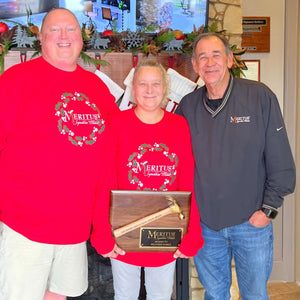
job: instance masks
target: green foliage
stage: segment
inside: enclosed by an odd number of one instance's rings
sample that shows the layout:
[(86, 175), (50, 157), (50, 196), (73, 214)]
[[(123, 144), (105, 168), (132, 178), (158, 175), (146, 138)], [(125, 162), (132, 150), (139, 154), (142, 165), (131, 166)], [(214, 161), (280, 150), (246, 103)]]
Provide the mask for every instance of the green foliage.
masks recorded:
[(175, 36), (174, 31), (171, 31), (164, 33), (158, 37), (157, 37), (156, 41), (158, 45), (160, 45), (173, 39), (174, 37), (175, 39)]
[(4, 50), (2, 47), (2, 52), (0, 54), (0, 76), (4, 71), (4, 57), (8, 52), (9, 49), (11, 45), (11, 42), (10, 41), (6, 41), (5, 43), (4, 41), (3, 47), (4, 45)]
[(234, 77), (245, 77), (245, 76), (241, 68), (236, 68), (232, 69), (229, 69), (229, 71), (232, 75)]
[(84, 23), (82, 24), (81, 33), (83, 41), (88, 41), (89, 39), (89, 37), (86, 32), (86, 23)]
[(80, 56), (85, 64), (93, 65), (98, 66), (98, 65), (101, 66), (105, 66), (110, 65), (107, 61), (103, 60), (96, 59), (92, 57), (91, 57), (82, 50), (80, 53)]
[(207, 30), (210, 32), (218, 32), (218, 25), (219, 21), (217, 18), (211, 25), (207, 27)]
[(158, 24), (154, 24), (150, 25), (146, 27), (142, 27), (140, 31), (143, 34), (145, 34), (149, 32), (155, 32), (159, 31), (160, 27)]
[(32, 12), (29, 6), (29, 8), (26, 7), (27, 22), (28, 26), (32, 26), (35, 24), (31, 23), (31, 18)]

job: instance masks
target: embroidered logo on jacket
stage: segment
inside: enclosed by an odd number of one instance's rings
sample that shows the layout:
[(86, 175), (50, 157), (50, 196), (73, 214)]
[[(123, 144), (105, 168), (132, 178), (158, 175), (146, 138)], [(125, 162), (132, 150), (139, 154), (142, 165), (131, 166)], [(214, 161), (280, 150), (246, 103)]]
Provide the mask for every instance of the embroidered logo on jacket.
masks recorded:
[(55, 114), (58, 118), (58, 127), (59, 131), (62, 135), (66, 135), (71, 143), (76, 146), (90, 145), (94, 144), (97, 140), (97, 138), (105, 128), (104, 121), (101, 117), (100, 111), (95, 104), (91, 103), (87, 97), (83, 94), (75, 92), (74, 95), (71, 93), (65, 93), (61, 96), (61, 100), (56, 104), (55, 109), (56, 110)]
[[(164, 191), (168, 190), (168, 186), (172, 184), (176, 177), (177, 172), (178, 160), (176, 153), (170, 153), (169, 149), (166, 145), (162, 144), (155, 143), (154, 145), (146, 144), (139, 145), (138, 152), (135, 152), (129, 157), (127, 166), (129, 167), (128, 176), (129, 181), (132, 185), (136, 185), (138, 190), (159, 190)], [(152, 187), (145, 186), (144, 181), (151, 177)]]
[(249, 123), (250, 121), (250, 116), (236, 117), (237, 116), (233, 117), (230, 117), (230, 122), (233, 123)]

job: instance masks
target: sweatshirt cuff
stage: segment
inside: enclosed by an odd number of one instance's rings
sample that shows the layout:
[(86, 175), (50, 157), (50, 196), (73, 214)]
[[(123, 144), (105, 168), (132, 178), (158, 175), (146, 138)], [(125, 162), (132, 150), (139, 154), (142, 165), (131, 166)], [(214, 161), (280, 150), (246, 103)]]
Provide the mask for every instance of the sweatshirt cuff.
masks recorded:
[(277, 208), (273, 206), (265, 204), (264, 205), (263, 203), (262, 208), (266, 208), (274, 210), (278, 211), (277, 210)]
[(194, 244), (189, 243), (188, 239), (183, 238), (182, 242), (178, 248), (180, 252), (189, 257), (191, 257), (195, 256), (198, 252), (198, 250), (202, 248), (204, 244), (204, 241), (202, 237), (201, 237), (197, 243), (194, 243), (195, 241), (195, 239), (193, 243)]
[(91, 243), (92, 245), (96, 250), (98, 254), (103, 255), (108, 253), (112, 251), (115, 245), (115, 238), (114, 240), (113, 236), (108, 236), (104, 238), (98, 238), (91, 236)]

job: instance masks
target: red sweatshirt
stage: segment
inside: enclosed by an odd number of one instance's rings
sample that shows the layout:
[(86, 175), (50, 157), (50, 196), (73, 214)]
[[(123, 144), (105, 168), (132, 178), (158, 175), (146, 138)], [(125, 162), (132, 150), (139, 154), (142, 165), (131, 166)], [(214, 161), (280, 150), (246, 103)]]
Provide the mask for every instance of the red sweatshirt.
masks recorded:
[[(91, 240), (93, 245), (100, 254), (106, 254), (113, 249), (115, 242), (111, 234), (111, 228), (109, 224), (109, 193), (110, 189), (131, 190), (146, 189), (172, 191), (193, 191), (194, 162), (192, 152), (191, 141), (188, 124), (184, 118), (165, 111), (163, 119), (156, 124), (144, 124), (136, 116), (133, 108), (114, 115), (107, 131), (109, 143), (106, 149), (111, 159), (106, 161), (108, 167), (115, 181), (107, 182), (107, 188), (102, 190), (103, 202), (97, 202), (98, 206), (95, 210), (93, 229)], [(190, 221), (188, 231), (178, 249), (187, 256), (194, 256), (204, 243), (201, 232), (200, 219), (194, 196), (192, 196)], [(173, 253), (141, 252), (128, 252), (123, 256), (119, 255), (117, 259), (130, 264), (142, 266), (161, 266), (174, 260)], [(142, 169), (136, 168), (136, 164), (131, 164), (133, 155)], [(159, 171), (153, 173), (153, 168)], [(155, 166), (159, 166), (158, 170)]]
[(94, 74), (85, 70), (78, 66), (74, 72), (66, 72), (53, 67), (40, 57), (22, 64), (13, 66), (0, 76), (0, 220), (13, 229), (28, 238), (37, 242), (55, 244), (73, 244), (88, 240), (91, 226), (92, 210), (95, 200), (99, 173), (102, 167), (103, 154), (101, 156), (103, 135), (108, 119), (112, 113), (118, 111), (113, 97), (104, 83)]

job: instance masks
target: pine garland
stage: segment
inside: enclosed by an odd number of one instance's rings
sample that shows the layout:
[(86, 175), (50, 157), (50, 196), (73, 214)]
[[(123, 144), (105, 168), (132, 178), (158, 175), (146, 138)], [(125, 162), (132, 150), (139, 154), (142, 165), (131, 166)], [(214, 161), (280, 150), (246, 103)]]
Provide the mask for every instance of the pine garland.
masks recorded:
[(3, 43), (5, 44), (0, 43), (0, 76), (4, 71), (4, 56), (7, 54), (10, 47), (11, 43), (10, 41), (6, 41), (6, 42)]
[(105, 66), (110, 65), (107, 61), (100, 59), (96, 59), (92, 57), (90, 57), (87, 53), (82, 50), (80, 53), (80, 56), (85, 64), (93, 65), (98, 66)]

